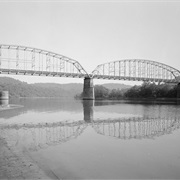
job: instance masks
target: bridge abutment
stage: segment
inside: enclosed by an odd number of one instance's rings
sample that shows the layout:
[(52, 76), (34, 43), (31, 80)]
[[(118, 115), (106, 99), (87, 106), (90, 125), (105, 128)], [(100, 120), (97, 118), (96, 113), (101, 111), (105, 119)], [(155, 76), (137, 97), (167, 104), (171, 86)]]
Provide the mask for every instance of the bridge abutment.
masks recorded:
[(178, 83), (177, 88), (177, 98), (180, 98), (180, 83)]
[(94, 90), (93, 79), (89, 77), (85, 77), (84, 81), (83, 96), (83, 100), (94, 100), (95, 98), (94, 94)]

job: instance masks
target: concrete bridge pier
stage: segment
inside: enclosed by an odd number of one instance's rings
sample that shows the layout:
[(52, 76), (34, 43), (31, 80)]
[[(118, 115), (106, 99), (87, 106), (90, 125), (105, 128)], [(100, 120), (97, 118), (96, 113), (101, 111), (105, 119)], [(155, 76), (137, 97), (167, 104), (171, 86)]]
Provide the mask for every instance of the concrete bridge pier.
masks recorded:
[(9, 105), (9, 92), (7, 91), (1, 91), (0, 94), (0, 106), (3, 107), (8, 107)]
[(177, 88), (177, 98), (180, 98), (180, 83), (178, 83)]
[(87, 77), (85, 77), (84, 81), (83, 96), (83, 100), (94, 100), (95, 99), (94, 92), (93, 78)]

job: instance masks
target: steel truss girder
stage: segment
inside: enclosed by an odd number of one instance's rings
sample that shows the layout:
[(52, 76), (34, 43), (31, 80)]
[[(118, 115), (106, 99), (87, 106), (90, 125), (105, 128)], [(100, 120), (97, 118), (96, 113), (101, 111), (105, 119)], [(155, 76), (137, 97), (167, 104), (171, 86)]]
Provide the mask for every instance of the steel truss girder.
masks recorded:
[[(0, 73), (5, 73), (10, 72), (8, 73), (16, 72), (16, 74), (18, 74), (24, 72), (24, 74), (28, 74), (29, 71), (33, 71), (33, 74), (41, 74), (43, 75), (48, 73), (48, 75), (53, 74), (64, 74), (65, 77), (78, 77), (89, 77), (88, 73), (85, 70), (78, 61), (62, 55), (48, 51), (40, 49), (29, 47), (14, 45), (10, 45), (0, 44)], [(15, 54), (14, 56), (11, 54)], [(4, 61), (4, 65), (3, 67), (3, 63)], [(5, 51), (7, 52), (2, 52)]]
[(126, 60), (122, 60), (114, 61), (98, 65), (93, 72), (92, 71), (91, 77), (101, 79), (109, 79), (120, 80), (141, 81), (162, 82), (171, 83), (179, 83), (180, 81), (180, 71), (172, 67), (165, 64), (150, 60), (136, 59), (124, 59)]

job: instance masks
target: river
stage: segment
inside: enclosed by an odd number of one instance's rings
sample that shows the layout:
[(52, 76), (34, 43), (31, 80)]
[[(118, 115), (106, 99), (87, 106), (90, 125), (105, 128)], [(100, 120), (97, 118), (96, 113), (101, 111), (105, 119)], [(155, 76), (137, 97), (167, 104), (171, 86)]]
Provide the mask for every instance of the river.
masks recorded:
[(41, 167), (46, 171), (52, 172), (56, 178), (63, 179), (153, 179), (180, 179), (180, 105), (176, 102), (170, 102), (161, 101), (157, 102), (149, 101), (88, 101), (75, 100), (66, 98), (58, 99), (32, 98), (34, 99), (24, 99), (14, 100), (9, 103), (14, 104), (21, 105), (15, 109), (5, 110), (0, 112), (0, 136), (4, 138), (10, 145), (20, 150), (28, 152), (37, 163)]

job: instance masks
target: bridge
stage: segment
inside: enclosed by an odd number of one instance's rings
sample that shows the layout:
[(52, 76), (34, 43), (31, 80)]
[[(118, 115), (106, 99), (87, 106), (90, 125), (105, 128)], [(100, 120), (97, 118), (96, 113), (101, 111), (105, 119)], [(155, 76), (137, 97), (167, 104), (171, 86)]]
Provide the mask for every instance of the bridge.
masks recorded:
[(29, 47), (24, 46), (10, 45), (0, 44), (0, 73), (3, 74), (29, 75), (45, 76), (62, 77), (84, 78), (84, 87), (83, 91), (84, 95), (84, 99), (94, 99), (94, 92), (93, 79), (103, 79), (116, 80), (139, 81), (154, 82), (173, 83), (178, 84), (178, 97), (180, 97), (180, 71), (177, 69), (165, 64), (150, 60), (136, 59), (131, 59), (119, 60), (99, 65), (90, 73), (85, 70), (78, 61), (62, 55), (52, 52), (40, 49)]

